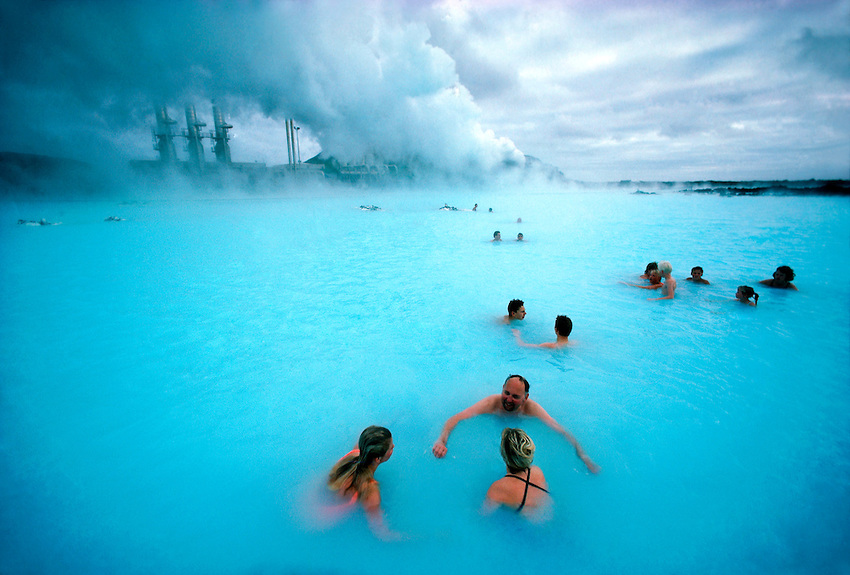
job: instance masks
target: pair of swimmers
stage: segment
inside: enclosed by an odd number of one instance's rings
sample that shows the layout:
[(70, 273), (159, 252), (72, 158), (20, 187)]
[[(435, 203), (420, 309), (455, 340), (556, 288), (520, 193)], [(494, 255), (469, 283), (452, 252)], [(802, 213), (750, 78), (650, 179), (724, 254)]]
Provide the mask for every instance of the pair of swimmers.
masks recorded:
[[(556, 341), (537, 344), (526, 343), (522, 339), (519, 330), (511, 329), (519, 345), (525, 347), (535, 347), (542, 348), (557, 349), (571, 344), (569, 337), (573, 328), (572, 320), (567, 315), (558, 315), (555, 320), (554, 329), (556, 336)], [(515, 321), (521, 321), (526, 317), (526, 313), (523, 300), (515, 299), (510, 301), (507, 307), (508, 314), (504, 316), (503, 323), (509, 324)]]
[[(391, 432), (386, 427), (370, 426), (361, 433), (357, 446), (335, 464), (328, 476), (328, 487), (346, 501), (345, 505), (355, 506), (358, 501), (366, 513), (370, 527), (374, 534), (383, 540), (395, 540), (401, 537), (387, 526), (381, 507), (380, 486), (374, 475), (379, 465), (389, 460), (394, 450)], [(545, 511), (549, 500), (548, 486), (542, 470), (533, 464), (535, 445), (529, 436), (521, 429), (505, 428), (501, 435), (500, 452), (506, 467), (506, 475), (492, 483), (485, 496), (483, 512), (490, 513), (502, 505), (529, 516), (536, 515), (537, 510)]]
[(636, 287), (643, 289), (662, 289), (662, 297), (654, 298), (647, 298), (651, 301), (656, 301), (666, 299), (673, 299), (675, 295), (675, 291), (677, 286), (676, 281), (672, 276), (672, 266), (669, 261), (663, 261), (659, 262), (651, 262), (647, 266), (645, 272), (641, 277), (650, 280), (650, 285), (646, 286), (622, 282), (629, 286)]
[[(501, 242), (502, 240), (500, 230), (499, 232), (498, 230), (494, 232), (492, 241), (490, 242)], [(524, 241), (524, 237), (522, 233), (518, 233), (517, 236), (516, 241)]]

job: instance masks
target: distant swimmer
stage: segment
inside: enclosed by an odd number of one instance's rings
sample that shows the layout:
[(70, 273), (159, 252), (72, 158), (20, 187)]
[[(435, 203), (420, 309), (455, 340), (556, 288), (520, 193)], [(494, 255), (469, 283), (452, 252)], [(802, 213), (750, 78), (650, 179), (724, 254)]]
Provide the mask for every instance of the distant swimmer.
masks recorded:
[(637, 287), (641, 289), (648, 289), (652, 290), (662, 288), (663, 286), (661, 273), (658, 269), (654, 269), (649, 272), (648, 279), (650, 285), (641, 285), (624, 282), (625, 284), (633, 287)]
[(783, 265), (778, 267), (774, 273), (772, 279), (761, 280), (759, 283), (775, 288), (788, 289), (799, 291), (797, 287), (791, 282), (795, 278), (795, 274), (792, 268)]
[(361, 433), (357, 446), (339, 460), (330, 471), (328, 478), (328, 487), (352, 506), (359, 502), (366, 512), (370, 527), (375, 535), (383, 539), (396, 539), (398, 535), (390, 531), (385, 523), (381, 506), (380, 485), (374, 478), (374, 473), (380, 464), (389, 460), (394, 450), (394, 445), (390, 431), (384, 427), (370, 426)]
[(662, 261), (658, 263), (658, 269), (662, 276), (664, 282), (661, 288), (662, 292), (662, 297), (656, 298), (647, 298), (650, 300), (655, 301), (674, 298), (676, 286), (676, 280), (671, 276), (672, 270), (672, 265), (667, 261)]
[(516, 223), (522, 223), (522, 218), (520, 217), (518, 218)]
[(688, 281), (698, 284), (710, 285), (710, 282), (702, 277), (704, 272), (703, 273), (703, 268), (699, 266), (696, 266), (691, 269), (691, 277), (685, 278), (687, 282)]
[(381, 208), (377, 206), (373, 205), (369, 204), (371, 205), (363, 205), (359, 206), (360, 209), (366, 211), (381, 211)]
[(539, 519), (548, 518), (548, 514), (539, 515), (540, 511), (549, 510), (551, 502), (547, 484), (543, 473), (539, 467), (532, 465), (535, 452), (535, 444), (523, 429), (504, 428), (501, 436), (500, 453), (506, 465), (506, 475), (491, 484), (487, 492), (483, 512), (488, 513), (503, 505), (525, 515), (533, 514)]
[(601, 469), (586, 454), (573, 435), (554, 420), (539, 404), (528, 398), (530, 385), (527, 380), (520, 375), (509, 375), (503, 384), (502, 393), (488, 396), (453, 416), (446, 421), (439, 437), (432, 447), (432, 451), (435, 457), (442, 458), (447, 454), (447, 442), (450, 435), (459, 422), (479, 415), (490, 414), (513, 415), (521, 415), (539, 418), (546, 425), (566, 438), (575, 450), (576, 455), (580, 458), (592, 473), (598, 473)]
[(493, 212), (493, 208), (491, 208), (493, 207), (489, 208), (489, 213), (492, 213)]
[(501, 242), (502, 240), (500, 232), (498, 230), (493, 233), (493, 238), (490, 242)]
[(124, 219), (116, 216), (110, 216), (106, 218), (105, 217), (104, 221), (109, 222), (114, 222), (125, 221)]
[(472, 211), (477, 211), (478, 204), (476, 203), (472, 209)]
[(517, 241), (524, 241), (524, 237), (522, 233), (518, 233), (516, 240)]
[(507, 308), (508, 314), (504, 316), (503, 321), (506, 325), (514, 321), (522, 321), (526, 316), (526, 312), (523, 301), (519, 299), (514, 299), (509, 302)]
[(447, 211), (458, 211), (458, 208), (456, 207), (450, 206), (446, 203), (440, 210)]
[(573, 324), (571, 319), (563, 314), (556, 317), (554, 328), (556, 338), (556, 342), (546, 342), (538, 344), (525, 343), (522, 339), (519, 330), (513, 329), (512, 331), (519, 345), (525, 347), (535, 347), (542, 348), (557, 349), (571, 344), (568, 338), (573, 328)]
[(42, 219), (38, 221), (31, 220), (27, 220), (19, 219), (17, 223), (18, 225), (39, 226), (45, 226), (60, 225), (61, 222), (56, 223), (50, 222), (45, 219)]
[[(752, 306), (756, 306), (759, 298), (759, 294), (755, 292), (753, 288), (749, 286), (742, 285), (737, 287), (736, 298), (739, 302)], [(750, 301), (750, 298), (754, 298), (755, 301)]]
[(643, 279), (648, 279), (652, 270), (657, 270), (658, 268), (658, 263), (656, 262), (651, 262), (646, 265), (645, 271), (640, 277)]

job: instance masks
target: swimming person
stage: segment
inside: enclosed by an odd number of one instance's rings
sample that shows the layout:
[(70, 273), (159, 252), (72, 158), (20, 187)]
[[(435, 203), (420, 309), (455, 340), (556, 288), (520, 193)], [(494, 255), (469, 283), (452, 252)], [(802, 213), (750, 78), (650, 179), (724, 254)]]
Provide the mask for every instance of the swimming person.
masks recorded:
[[(752, 306), (756, 306), (759, 298), (759, 294), (755, 292), (753, 288), (749, 286), (742, 285), (737, 287), (736, 298), (739, 302), (747, 304)], [(755, 302), (749, 300), (752, 296), (754, 298)]]
[(778, 267), (774, 273), (772, 279), (761, 280), (759, 283), (766, 285), (770, 287), (786, 289), (792, 289), (796, 291), (799, 291), (797, 287), (791, 282), (795, 278), (795, 274), (792, 268), (783, 265)]
[(524, 241), (524, 237), (522, 233), (518, 233), (516, 240), (517, 241)]
[(556, 317), (554, 328), (556, 335), (556, 342), (546, 342), (538, 344), (531, 344), (522, 341), (519, 330), (513, 329), (512, 331), (519, 345), (525, 347), (534, 347), (555, 349), (570, 345), (568, 338), (572, 330), (573, 326), (571, 319), (563, 314)]
[(382, 539), (396, 539), (398, 535), (390, 531), (385, 524), (382, 511), (379, 484), (374, 478), (374, 473), (380, 464), (389, 460), (394, 450), (394, 445), (390, 431), (384, 427), (370, 426), (361, 433), (357, 446), (339, 460), (330, 471), (328, 478), (328, 487), (344, 498), (348, 499), (348, 504), (352, 505), (359, 502), (367, 513), (370, 527), (375, 535)]
[(509, 302), (507, 308), (508, 314), (504, 316), (503, 321), (506, 325), (514, 321), (522, 321), (526, 317), (526, 313), (523, 300), (514, 299)]
[(528, 512), (540, 509), (550, 502), (548, 487), (543, 473), (538, 466), (532, 466), (535, 450), (535, 445), (529, 436), (521, 429), (505, 428), (502, 433), (500, 451), (506, 466), (506, 475), (493, 483), (487, 491), (484, 508), (484, 512), (490, 512), (502, 505), (515, 509), (517, 513)]
[(509, 375), (502, 387), (502, 393), (488, 396), (453, 416), (446, 421), (439, 437), (432, 447), (433, 454), (438, 458), (444, 457), (447, 452), (447, 441), (453, 430), (459, 422), (482, 414), (516, 414), (537, 417), (545, 424), (565, 437), (575, 449), (576, 454), (592, 473), (598, 473), (601, 469), (586, 454), (573, 435), (559, 424), (537, 403), (532, 400), (528, 399), (530, 386), (527, 380), (520, 375)]
[(657, 262), (651, 262), (646, 265), (645, 272), (639, 277), (643, 279), (648, 279), (652, 270), (657, 270), (658, 266)]
[(671, 276), (672, 270), (672, 265), (667, 261), (662, 261), (658, 263), (658, 269), (661, 274), (664, 281), (661, 289), (663, 296), (658, 298), (648, 298), (649, 300), (656, 301), (666, 299), (673, 299), (674, 297), (676, 286), (676, 280)]
[(703, 268), (699, 266), (696, 266), (691, 269), (691, 277), (686, 278), (685, 277), (686, 281), (691, 281), (698, 284), (710, 285), (710, 282), (702, 278), (704, 272)]
[(502, 241), (500, 231), (499, 232), (498, 230), (493, 233), (493, 240), (492, 238), (491, 242), (500, 242)]
[(648, 277), (649, 285), (643, 285), (621, 282), (625, 284), (633, 287), (637, 287), (643, 289), (648, 289), (652, 290), (662, 288), (663, 286), (661, 279), (661, 274), (658, 269), (650, 270)]

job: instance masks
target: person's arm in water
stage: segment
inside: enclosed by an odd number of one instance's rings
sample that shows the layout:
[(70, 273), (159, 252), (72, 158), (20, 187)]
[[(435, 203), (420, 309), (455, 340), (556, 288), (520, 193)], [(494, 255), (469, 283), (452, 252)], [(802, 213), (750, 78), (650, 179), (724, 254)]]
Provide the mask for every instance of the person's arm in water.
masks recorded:
[(523, 347), (540, 348), (552, 348), (556, 347), (555, 342), (546, 342), (539, 344), (533, 344), (524, 342), (521, 338), (520, 333), (518, 329), (512, 329), (512, 331), (518, 344)]
[(674, 297), (676, 286), (676, 282), (673, 278), (669, 278), (664, 284), (667, 292), (666, 295), (659, 298), (647, 298), (651, 301), (657, 301), (667, 299), (674, 299)]
[(661, 283), (648, 285), (641, 285), (624, 282), (620, 282), (628, 286), (635, 287), (643, 289), (648, 289), (652, 290), (657, 289), (663, 286), (663, 284)]
[(602, 469), (590, 459), (573, 435), (563, 427), (553, 418), (537, 403), (527, 399), (526, 404), (526, 414), (539, 418), (545, 424), (565, 437), (575, 449), (576, 454), (584, 463), (590, 472), (596, 474)]
[(498, 406), (500, 395), (492, 395), (483, 399), (462, 411), (456, 414), (447, 420), (438, 439), (433, 445), (432, 450), (435, 457), (440, 458), (444, 457), (447, 451), (447, 442), (450, 435), (453, 430), (460, 421), (486, 413), (493, 413)]
[(373, 482), (365, 494), (361, 495), (361, 503), (367, 515), (368, 522), (371, 530), (375, 536), (384, 541), (400, 540), (401, 535), (391, 530), (386, 524), (381, 504), (380, 490), (377, 482)]

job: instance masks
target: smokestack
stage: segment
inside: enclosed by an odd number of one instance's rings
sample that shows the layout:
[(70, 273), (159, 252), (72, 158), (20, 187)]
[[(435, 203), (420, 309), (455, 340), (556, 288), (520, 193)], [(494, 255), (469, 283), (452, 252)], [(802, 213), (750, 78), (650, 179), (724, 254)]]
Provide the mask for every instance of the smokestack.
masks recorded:
[(231, 155), (228, 142), (229, 138), (228, 132), (233, 126), (228, 124), (224, 121), (223, 114), (218, 106), (213, 106), (213, 112), (214, 116), (215, 130), (213, 138), (215, 142), (213, 150), (218, 161), (227, 164), (231, 164)]
[(173, 140), (174, 137), (172, 128), (176, 124), (176, 120), (169, 119), (166, 106), (163, 105), (157, 108), (156, 113), (157, 128), (154, 132), (154, 149), (159, 152), (161, 162), (166, 163), (173, 163), (177, 161), (176, 151)]
[(187, 146), (190, 158), (191, 166), (199, 172), (203, 172), (205, 162), (202, 141), (203, 136), (201, 130), (206, 124), (197, 120), (194, 106), (188, 104), (185, 109), (187, 128)]
[(293, 161), (294, 153), (293, 155), (294, 148), (293, 144), (291, 124), (291, 120), (287, 119), (285, 122), (286, 135), (287, 141), (288, 163), (290, 166), (294, 163)]

